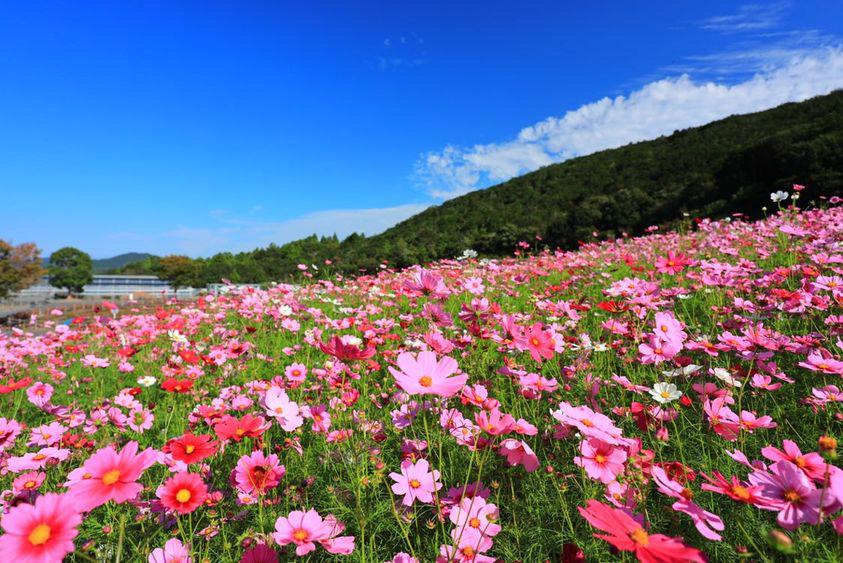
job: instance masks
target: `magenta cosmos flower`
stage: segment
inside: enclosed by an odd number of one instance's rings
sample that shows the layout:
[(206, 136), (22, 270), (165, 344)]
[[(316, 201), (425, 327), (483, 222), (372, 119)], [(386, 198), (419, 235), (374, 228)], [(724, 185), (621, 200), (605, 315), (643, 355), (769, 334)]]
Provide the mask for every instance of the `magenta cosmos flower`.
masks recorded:
[(401, 503), (409, 507), (417, 499), (424, 503), (432, 503), (434, 492), (442, 488), (442, 484), (438, 481), (440, 474), (438, 470), (429, 471), (429, 464), (427, 460), (421, 459), (414, 463), (408, 459), (401, 463), (401, 474), (393, 472), (388, 475), (395, 481), (391, 488), (396, 495), (405, 495)]
[(612, 483), (619, 475), (624, 472), (627, 455), (626, 450), (621, 447), (607, 443), (597, 438), (587, 438), (581, 442), (580, 447), (581, 456), (574, 457), (574, 463), (583, 468), (591, 479), (598, 480), (604, 484)]
[(817, 524), (821, 499), (826, 506), (833, 503), (835, 499), (831, 494), (823, 495), (823, 491), (816, 488), (813, 482), (794, 464), (789, 461), (782, 460), (770, 465), (769, 472), (761, 471), (756, 471), (749, 475), (749, 481), (754, 485), (761, 486), (761, 502), (757, 505), (764, 510), (778, 511), (777, 522), (783, 528), (793, 530), (799, 527), (802, 523)]
[(34, 504), (21, 504), (9, 510), (0, 523), (4, 532), (0, 540), (0, 561), (9, 562), (16, 561), (20, 563), (61, 561), (67, 553), (74, 551), (73, 538), (78, 534), (77, 527), (82, 521), (82, 517), (75, 505), (74, 501), (66, 495), (48, 493), (37, 498)]
[(111, 446), (98, 450), (79, 468), (70, 473), (66, 484), (69, 488), (68, 494), (73, 498), (79, 510), (87, 512), (111, 500), (120, 503), (133, 499), (140, 493), (143, 487), (137, 481), (143, 472), (156, 462), (157, 454), (155, 450), (149, 448), (138, 454), (138, 442), (132, 441), (125, 445), (119, 453)]
[(422, 351), (415, 357), (410, 353), (405, 352), (398, 355), (396, 362), (401, 371), (388, 367), (397, 383), (403, 390), (412, 395), (419, 394), (431, 394), (443, 397), (451, 397), (457, 394), (464, 386), (468, 378), (466, 374), (451, 376), (458, 371), (458, 364), (454, 359), (446, 356), (438, 360), (434, 352)]

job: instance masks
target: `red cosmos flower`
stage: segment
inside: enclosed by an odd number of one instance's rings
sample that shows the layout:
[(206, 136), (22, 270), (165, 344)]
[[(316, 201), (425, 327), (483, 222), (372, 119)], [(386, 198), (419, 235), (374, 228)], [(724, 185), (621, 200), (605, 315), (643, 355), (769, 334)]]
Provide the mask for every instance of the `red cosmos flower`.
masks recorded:
[(196, 365), (201, 361), (201, 357), (196, 352), (192, 350), (182, 349), (178, 353), (182, 360), (186, 363), (192, 365)]
[(627, 311), (629, 309), (629, 305), (625, 303), (616, 301), (603, 301), (599, 303), (598, 302), (597, 307), (602, 310), (611, 313), (619, 313)]
[(660, 534), (650, 534), (635, 520), (628, 514), (622, 510), (614, 508), (590, 498), (586, 508), (578, 507), (580, 514), (594, 527), (608, 534), (594, 534), (595, 537), (605, 540), (621, 551), (632, 551), (640, 561), (649, 562), (656, 562), (679, 561), (705, 563), (701, 553), (697, 549), (687, 546), (678, 538), (673, 538)]
[(161, 388), (169, 392), (185, 393), (189, 392), (193, 385), (193, 381), (189, 379), (180, 379), (169, 377), (162, 383)]
[(156, 494), (161, 500), (162, 505), (181, 514), (187, 514), (193, 511), (203, 503), (208, 494), (207, 487), (199, 475), (187, 472), (181, 472), (168, 479), (156, 490)]
[(6, 394), (28, 386), (32, 381), (32, 377), (25, 377), (17, 381), (10, 377), (5, 384), (0, 384), (0, 394)]
[(214, 427), (217, 436), (222, 440), (232, 439), (238, 442), (245, 437), (257, 437), (263, 434), (271, 425), (262, 417), (247, 414), (241, 419), (228, 415), (224, 416)]
[(166, 453), (170, 453), (174, 459), (189, 464), (196, 463), (205, 459), (215, 454), (217, 450), (217, 442), (213, 440), (211, 436), (205, 434), (197, 436), (191, 433), (187, 433), (182, 436), (171, 440), (166, 443), (162, 449)]
[(327, 344), (320, 341), (319, 346), (322, 351), (327, 354), (333, 356), (342, 361), (364, 360), (372, 357), (375, 353), (375, 347), (369, 346), (362, 350), (356, 346), (347, 342), (348, 336), (341, 337), (336, 335), (331, 338)]

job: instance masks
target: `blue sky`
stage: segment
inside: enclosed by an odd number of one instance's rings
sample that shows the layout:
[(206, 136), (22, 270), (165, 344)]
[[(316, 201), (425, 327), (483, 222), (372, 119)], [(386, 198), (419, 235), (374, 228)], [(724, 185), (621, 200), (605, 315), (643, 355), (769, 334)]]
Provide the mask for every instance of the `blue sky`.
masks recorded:
[(0, 239), (36, 242), (47, 254), (63, 245), (75, 245), (100, 258), (128, 251), (201, 255), (285, 242), (312, 233), (376, 232), (428, 206), (552, 162), (659, 135), (735, 113), (754, 111), (843, 87), (843, 3), (838, 1), (753, 3), (717, 2), (462, 2), (204, 2), (23, 2), (5, 5), (0, 22)]

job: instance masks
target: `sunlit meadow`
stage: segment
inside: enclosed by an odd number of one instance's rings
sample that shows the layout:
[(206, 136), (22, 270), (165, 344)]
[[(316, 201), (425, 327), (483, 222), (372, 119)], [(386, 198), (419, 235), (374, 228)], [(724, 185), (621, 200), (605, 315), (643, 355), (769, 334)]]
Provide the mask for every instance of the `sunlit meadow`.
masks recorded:
[(329, 265), (304, 265), (299, 283), (238, 290), (140, 312), (104, 303), (98, 315), (72, 319), (32, 318), (33, 334), (18, 330), (0, 337), (0, 473), (2, 529), (0, 561), (240, 561), (335, 560), (380, 562), (477, 561), (761, 561), (788, 558), (837, 561), (843, 552), (843, 481), (835, 437), (840, 437), (843, 362), (843, 208), (799, 210), (780, 194), (773, 194), (775, 213), (762, 222), (689, 220), (675, 231), (587, 244), (572, 252), (541, 251), (541, 240), (523, 242), (513, 258), (485, 260), (468, 251), (458, 259), (349, 279), (332, 274)]

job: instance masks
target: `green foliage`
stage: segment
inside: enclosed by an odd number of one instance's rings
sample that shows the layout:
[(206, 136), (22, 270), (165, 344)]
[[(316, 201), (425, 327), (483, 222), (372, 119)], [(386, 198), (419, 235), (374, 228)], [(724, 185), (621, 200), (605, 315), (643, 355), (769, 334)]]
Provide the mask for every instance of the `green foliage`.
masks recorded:
[(180, 255), (171, 255), (159, 259), (155, 267), (154, 271), (159, 278), (168, 281), (175, 291), (182, 287), (189, 287), (199, 285), (200, 266), (197, 262), (186, 256)]
[(91, 257), (86, 253), (73, 247), (65, 247), (56, 251), (50, 256), (48, 269), (52, 286), (59, 288), (66, 288), (70, 294), (83, 292), (83, 286), (92, 282), (93, 278), (93, 263)]
[(6, 297), (11, 293), (23, 289), (35, 283), (45, 270), (41, 266), (40, 250), (33, 243), (26, 243), (14, 246), (0, 239), (0, 300)]

